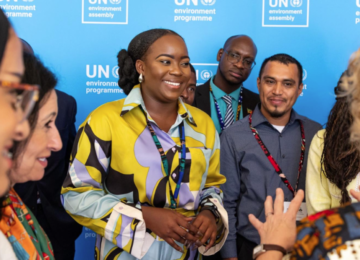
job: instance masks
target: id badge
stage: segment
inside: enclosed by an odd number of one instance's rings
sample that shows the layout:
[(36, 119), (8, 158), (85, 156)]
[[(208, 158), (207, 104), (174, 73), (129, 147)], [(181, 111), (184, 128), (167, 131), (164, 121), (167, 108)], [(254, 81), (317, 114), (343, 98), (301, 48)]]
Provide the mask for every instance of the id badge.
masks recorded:
[[(307, 217), (307, 212), (306, 203), (304, 202), (302, 202), (298, 212), (297, 211), (296, 220), (299, 221), (303, 219), (303, 218)], [(287, 211), (289, 207), (291, 202), (284, 202), (284, 213), (287, 212)]]

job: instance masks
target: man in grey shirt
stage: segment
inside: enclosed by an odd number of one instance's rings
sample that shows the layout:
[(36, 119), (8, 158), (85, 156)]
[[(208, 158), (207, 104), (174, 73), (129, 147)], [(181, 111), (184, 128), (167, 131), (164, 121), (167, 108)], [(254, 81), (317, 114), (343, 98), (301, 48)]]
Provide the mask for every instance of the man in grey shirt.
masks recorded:
[(321, 129), (321, 125), (307, 118), (296, 113), (292, 107), (303, 90), (302, 77), (303, 68), (297, 60), (287, 54), (278, 54), (264, 60), (257, 81), (260, 98), (260, 102), (252, 114), (235, 123), (223, 132), (221, 138), (221, 173), (227, 177), (226, 183), (221, 187), (224, 193), (224, 205), (229, 217), (229, 235), (221, 251), (222, 258), (228, 260), (251, 260), (253, 248), (261, 242), (258, 233), (248, 220), (248, 215), (252, 212), (260, 221), (265, 221), (264, 202), (268, 194), (275, 198), (276, 187), (282, 188), (285, 195), (285, 201), (291, 201), (296, 190), (305, 188), (306, 165), (309, 146), (312, 139), (316, 132)]

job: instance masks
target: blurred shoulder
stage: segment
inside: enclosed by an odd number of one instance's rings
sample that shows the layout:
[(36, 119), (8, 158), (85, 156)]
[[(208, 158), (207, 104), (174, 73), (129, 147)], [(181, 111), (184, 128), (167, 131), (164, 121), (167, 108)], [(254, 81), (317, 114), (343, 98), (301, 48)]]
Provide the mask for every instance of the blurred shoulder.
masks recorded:
[(188, 111), (189, 111), (195, 122), (198, 126), (201, 125), (205, 125), (208, 127), (212, 127), (215, 129), (214, 123), (213, 122), (210, 116), (205, 112), (198, 108), (184, 103)]
[(126, 99), (119, 99), (121, 100), (112, 101), (104, 104), (100, 106), (91, 112), (86, 119), (83, 124), (87, 123), (91, 125), (97, 125), (106, 123), (107, 124), (112, 124), (120, 121), (121, 119), (121, 111), (123, 107), (124, 101)]
[(317, 130), (315, 131), (321, 130), (319, 129), (323, 129), (322, 128), (321, 124), (313, 120), (312, 120), (305, 116), (301, 115), (299, 115), (300, 119), (304, 122), (304, 126), (306, 125), (311, 127), (313, 128), (317, 128)]
[(59, 104), (63, 103), (72, 104), (76, 104), (76, 101), (74, 97), (64, 92), (59, 90), (55, 90), (57, 95), (58, 101)]

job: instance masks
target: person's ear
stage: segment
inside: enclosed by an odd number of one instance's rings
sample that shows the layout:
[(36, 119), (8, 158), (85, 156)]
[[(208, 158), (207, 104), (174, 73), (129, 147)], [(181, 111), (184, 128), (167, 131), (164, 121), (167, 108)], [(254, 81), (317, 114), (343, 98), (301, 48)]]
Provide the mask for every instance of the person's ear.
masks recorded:
[(218, 52), (217, 55), (217, 61), (221, 61), (220, 60), (224, 52), (224, 49), (221, 48)]
[(301, 83), (298, 88), (297, 98), (298, 97), (299, 97), (303, 90), (303, 83)]
[(261, 81), (259, 76), (257, 79), (257, 85), (258, 91), (260, 94), (260, 85)]
[(145, 63), (141, 60), (137, 60), (135, 64), (136, 69), (139, 74), (145, 74)]

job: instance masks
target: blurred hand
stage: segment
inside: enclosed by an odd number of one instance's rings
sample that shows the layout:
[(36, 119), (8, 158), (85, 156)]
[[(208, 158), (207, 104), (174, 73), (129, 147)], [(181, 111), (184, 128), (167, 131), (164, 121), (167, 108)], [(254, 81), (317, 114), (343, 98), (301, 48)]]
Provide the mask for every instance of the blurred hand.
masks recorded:
[(296, 236), (296, 216), (304, 197), (304, 192), (301, 190), (298, 191), (295, 197), (291, 202), (287, 212), (283, 214), (284, 208), (284, 193), (279, 187), (276, 191), (276, 196), (274, 206), (273, 205), (273, 201), (271, 196), (268, 196), (264, 204), (265, 210), (266, 222), (264, 223), (261, 222), (252, 214), (249, 215), (249, 220), (253, 226), (257, 229), (261, 239), (261, 244), (272, 244), (281, 246), (287, 250), (287, 252), (291, 250), (295, 242)]
[(199, 247), (203, 245), (210, 239), (210, 240), (209, 244), (205, 247), (205, 252), (213, 246), (216, 240), (217, 230), (217, 226), (215, 216), (208, 210), (204, 210), (198, 214), (192, 224), (198, 229), (198, 231), (195, 236), (196, 236), (197, 240), (195, 244), (195, 247)]
[(199, 229), (189, 222), (189, 218), (185, 217), (179, 213), (173, 210), (161, 208), (149, 207), (144, 206), (142, 209), (143, 217), (147, 228), (163, 239), (176, 250), (183, 252), (183, 249), (174, 242), (176, 241), (185, 244), (186, 240), (189, 243), (194, 243), (197, 241), (197, 237), (196, 237), (191, 234), (197, 234)]
[(358, 192), (353, 189), (352, 190), (351, 188), (350, 193), (359, 203), (360, 201), (360, 191)]

